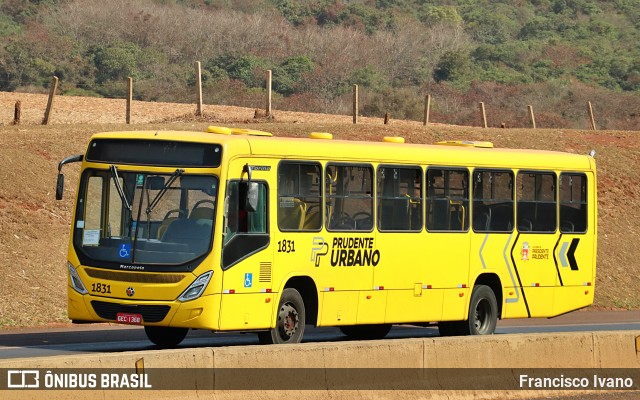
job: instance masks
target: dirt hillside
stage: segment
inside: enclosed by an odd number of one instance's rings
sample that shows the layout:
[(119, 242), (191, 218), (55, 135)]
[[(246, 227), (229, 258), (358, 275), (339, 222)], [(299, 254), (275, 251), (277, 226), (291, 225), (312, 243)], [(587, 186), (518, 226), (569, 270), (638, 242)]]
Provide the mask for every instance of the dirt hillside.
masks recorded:
[[(559, 150), (574, 153), (586, 153), (592, 149), (597, 151), (599, 187), (599, 236), (596, 308), (639, 308), (640, 247), (636, 239), (639, 233), (640, 181), (640, 132), (508, 129), (485, 129), (434, 124), (425, 129), (420, 122), (392, 120), (389, 125), (382, 125), (382, 119), (363, 118), (355, 127), (351, 122), (351, 117), (276, 111), (274, 120), (254, 119), (254, 109), (223, 106), (205, 106), (205, 118), (193, 118), (194, 105), (134, 102), (132, 125), (124, 125), (125, 101), (116, 100), (60, 96), (56, 98), (49, 126), (40, 126), (47, 100), (45, 95), (0, 92), (0, 277), (0, 328), (66, 323), (66, 257), (72, 201), (78, 178), (78, 165), (65, 167), (66, 182), (65, 199), (57, 203), (54, 198), (57, 163), (64, 157), (83, 152), (91, 134), (100, 131), (139, 129), (177, 129), (202, 130), (212, 123), (247, 127), (270, 131), (279, 136), (305, 136), (312, 131), (331, 131), (337, 139), (379, 140), (384, 136), (404, 136), (408, 142), (425, 143), (450, 139), (488, 140), (501, 147)], [(11, 126), (15, 101), (22, 101), (21, 125)]]

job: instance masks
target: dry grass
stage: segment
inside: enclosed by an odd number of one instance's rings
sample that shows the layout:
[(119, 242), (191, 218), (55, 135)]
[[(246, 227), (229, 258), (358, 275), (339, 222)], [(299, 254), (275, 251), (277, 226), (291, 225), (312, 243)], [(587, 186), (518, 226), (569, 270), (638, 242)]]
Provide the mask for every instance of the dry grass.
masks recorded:
[[(66, 197), (61, 203), (54, 200), (57, 164), (63, 157), (84, 152), (87, 141), (93, 132), (129, 129), (205, 129), (209, 121), (218, 121), (233, 126), (244, 126), (250, 122), (255, 129), (271, 131), (280, 136), (305, 136), (311, 131), (328, 131), (342, 139), (377, 140), (384, 136), (404, 136), (408, 142), (425, 143), (449, 139), (490, 140), (500, 147), (549, 149), (580, 153), (596, 148), (599, 177), (599, 239), (596, 308), (640, 308), (637, 278), (640, 274), (640, 249), (635, 239), (639, 234), (640, 180), (640, 141), (637, 132), (505, 129), (487, 129), (434, 125), (425, 130), (419, 122), (394, 121), (389, 125), (382, 125), (382, 119), (362, 119), (362, 123), (354, 126), (350, 117), (275, 111), (275, 120), (253, 119), (254, 109), (217, 106), (205, 106), (205, 118), (197, 119), (193, 117), (195, 105), (134, 102), (133, 125), (124, 125), (125, 101), (61, 96), (56, 98), (50, 126), (40, 126), (46, 103), (45, 95), (0, 92), (0, 271), (0, 328), (66, 323), (66, 255), (73, 196), (78, 177), (78, 165), (66, 167)], [(22, 125), (11, 126), (14, 102), (22, 101)]]

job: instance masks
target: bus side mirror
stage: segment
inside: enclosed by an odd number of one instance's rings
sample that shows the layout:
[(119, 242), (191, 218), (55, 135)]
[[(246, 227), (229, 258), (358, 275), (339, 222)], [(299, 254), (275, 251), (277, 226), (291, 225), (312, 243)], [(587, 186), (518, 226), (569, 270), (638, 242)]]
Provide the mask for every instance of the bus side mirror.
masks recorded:
[(241, 209), (248, 212), (254, 212), (258, 209), (259, 191), (259, 187), (258, 183), (249, 181), (247, 182), (241, 182), (239, 188), (240, 199), (242, 200)]
[(63, 196), (64, 186), (64, 175), (60, 173), (59, 173), (57, 178), (56, 191), (56, 200), (62, 200)]
[(62, 200), (63, 196), (64, 186), (64, 176), (61, 172), (63, 166), (68, 163), (78, 162), (82, 162), (84, 157), (81, 153), (80, 155), (71, 156), (64, 159), (59, 162), (58, 167), (58, 174), (56, 188), (56, 200)]

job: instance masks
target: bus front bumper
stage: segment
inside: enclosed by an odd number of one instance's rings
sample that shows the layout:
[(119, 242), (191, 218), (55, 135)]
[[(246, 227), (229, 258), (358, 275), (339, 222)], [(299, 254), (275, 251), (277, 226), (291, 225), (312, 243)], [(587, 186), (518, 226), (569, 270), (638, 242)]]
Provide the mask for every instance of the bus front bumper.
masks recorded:
[(219, 322), (221, 295), (217, 294), (205, 296), (186, 302), (172, 301), (148, 301), (117, 299), (78, 293), (72, 287), (68, 287), (68, 316), (71, 320), (80, 322), (106, 322), (136, 325), (148, 325), (213, 330), (220, 330)]

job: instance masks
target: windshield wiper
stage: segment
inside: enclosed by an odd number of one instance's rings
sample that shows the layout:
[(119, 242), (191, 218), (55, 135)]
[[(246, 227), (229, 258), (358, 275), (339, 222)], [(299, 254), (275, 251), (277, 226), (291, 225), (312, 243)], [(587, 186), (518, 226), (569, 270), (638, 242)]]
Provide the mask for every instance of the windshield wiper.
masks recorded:
[(123, 204), (126, 209), (131, 212), (132, 210), (132, 206), (129, 202), (126, 196), (120, 183), (120, 182), (116, 166), (111, 164), (110, 168), (111, 176), (114, 182), (114, 184), (117, 190)]
[[(147, 220), (149, 220), (149, 216), (153, 209), (157, 206), (161, 199), (171, 186), (176, 179), (184, 172), (184, 169), (176, 169), (169, 179), (156, 195), (154, 199), (150, 202), (147, 208), (146, 207)], [(148, 192), (148, 187), (147, 190)]]
[(147, 185), (145, 185), (145, 189), (147, 196), (148, 205), (146, 209), (147, 231), (147, 239), (149, 239), (151, 227), (150, 215), (154, 208), (157, 206), (161, 199), (171, 186), (178, 176), (179, 176), (185, 171), (182, 169), (176, 169), (169, 179), (160, 190), (152, 201), (149, 200), (149, 190)]

